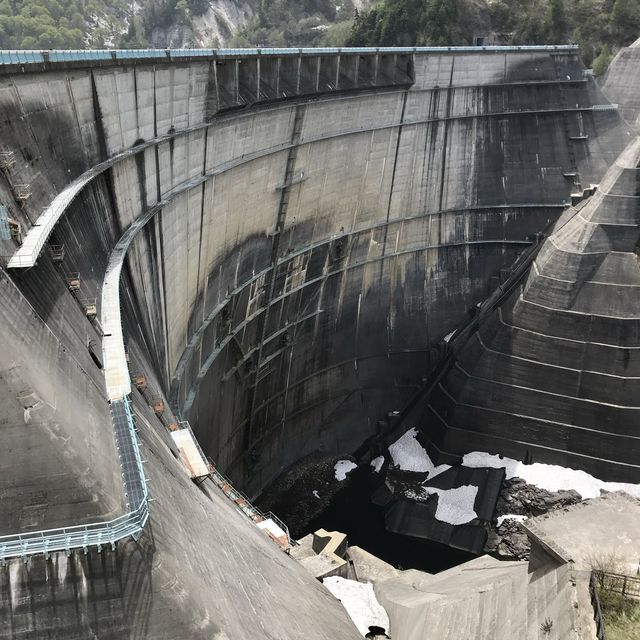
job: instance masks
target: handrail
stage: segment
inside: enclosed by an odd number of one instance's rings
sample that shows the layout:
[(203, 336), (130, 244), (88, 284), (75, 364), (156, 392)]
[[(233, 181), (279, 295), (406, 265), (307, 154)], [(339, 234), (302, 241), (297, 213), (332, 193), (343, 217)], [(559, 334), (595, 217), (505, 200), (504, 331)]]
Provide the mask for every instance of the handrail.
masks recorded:
[[(128, 400), (111, 402), (114, 423), (120, 410), (126, 420), (129, 442), (133, 450), (135, 465), (135, 469), (123, 469), (125, 477), (137, 476), (139, 492), (125, 482), (128, 497), (139, 498), (129, 505), (131, 510), (125, 514), (109, 521), (0, 536), (0, 560), (3, 564), (8, 558), (21, 557), (25, 558), (30, 555), (43, 554), (47, 558), (52, 551), (66, 551), (68, 556), (72, 549), (83, 548), (87, 553), (89, 547), (94, 546), (101, 550), (103, 546), (110, 545), (113, 550), (116, 542), (130, 536), (136, 539), (141, 534), (149, 516), (147, 483), (144, 473), (136, 431), (134, 418)], [(118, 442), (120, 446), (128, 443)]]
[(597, 591), (596, 576), (598, 572), (592, 571), (590, 576), (589, 585), (589, 590), (594, 613), (594, 619), (596, 624), (597, 634), (597, 640), (606, 640), (605, 625), (599, 596)]
[(235, 488), (231, 481), (223, 474), (219, 471), (211, 458), (207, 457), (209, 464), (210, 476), (212, 480), (223, 492), (223, 493), (239, 507), (242, 513), (255, 523), (271, 519), (286, 534), (289, 546), (293, 546), (298, 543), (291, 538), (289, 530), (286, 524), (272, 512), (263, 512), (253, 504), (245, 493)]
[(517, 45), (515, 46), (462, 46), (440, 47), (375, 47), (273, 48), (267, 47), (220, 49), (113, 49), (91, 50), (0, 50), (0, 66), (7, 65), (36, 65), (40, 67), (46, 63), (91, 62), (136, 60), (182, 60), (193, 57), (204, 58), (230, 58), (260, 56), (338, 55), (366, 55), (432, 53), (525, 52), (545, 51), (562, 52), (572, 52), (578, 49), (578, 45)]
[(601, 589), (627, 596), (640, 597), (640, 578), (606, 571), (595, 570), (591, 573), (597, 581)]

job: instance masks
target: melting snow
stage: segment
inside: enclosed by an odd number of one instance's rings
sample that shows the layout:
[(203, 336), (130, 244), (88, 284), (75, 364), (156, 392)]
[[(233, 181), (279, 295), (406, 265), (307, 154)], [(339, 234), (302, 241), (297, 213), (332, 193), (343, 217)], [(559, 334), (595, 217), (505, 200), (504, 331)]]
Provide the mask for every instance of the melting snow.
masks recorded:
[(392, 457), (394, 464), (404, 471), (424, 472), (429, 472), (429, 478), (432, 478), (451, 467), (447, 465), (434, 466), (428, 454), (416, 439), (417, 433), (416, 429), (412, 428), (399, 438), (396, 442), (389, 446), (389, 451)]
[(323, 583), (332, 594), (340, 601), (358, 629), (363, 636), (367, 634), (370, 626), (378, 626), (389, 630), (389, 618), (384, 608), (378, 603), (371, 583), (363, 583), (338, 577), (328, 577), (323, 579)]
[(354, 469), (357, 468), (357, 464), (349, 460), (339, 460), (335, 465), (335, 476), (338, 481), (342, 481), (346, 479), (347, 474)]
[(467, 523), (478, 517), (474, 509), (475, 500), (478, 492), (478, 487), (474, 485), (463, 485), (454, 489), (443, 489), (432, 487), (421, 487), (416, 490), (405, 490), (404, 495), (410, 498), (418, 500), (424, 500), (429, 496), (434, 494), (439, 496), (435, 516), (437, 520), (454, 525), (459, 525)]
[(377, 474), (380, 471), (384, 463), (384, 456), (380, 456), (375, 458), (370, 462), (370, 465), (374, 470)]
[(463, 485), (457, 488), (446, 490), (430, 487), (424, 487), (423, 490), (428, 494), (438, 494), (438, 503), (435, 515), (436, 519), (454, 525), (459, 525), (467, 523), (478, 517), (474, 509), (474, 505), (478, 490), (478, 487), (474, 485)]
[(497, 518), (497, 524), (498, 528), (505, 520), (511, 520), (519, 522), (523, 522), (528, 518), (525, 515), (509, 514), (506, 515), (502, 515)]
[(549, 491), (554, 491), (573, 489), (579, 493), (583, 499), (598, 497), (601, 490), (612, 491), (624, 491), (640, 499), (640, 485), (634, 484), (611, 482), (604, 482), (583, 471), (553, 465), (538, 463), (527, 465), (512, 459), (483, 452), (472, 452), (464, 456), (463, 465), (469, 467), (482, 467), (505, 468), (507, 478), (520, 477), (528, 483)]

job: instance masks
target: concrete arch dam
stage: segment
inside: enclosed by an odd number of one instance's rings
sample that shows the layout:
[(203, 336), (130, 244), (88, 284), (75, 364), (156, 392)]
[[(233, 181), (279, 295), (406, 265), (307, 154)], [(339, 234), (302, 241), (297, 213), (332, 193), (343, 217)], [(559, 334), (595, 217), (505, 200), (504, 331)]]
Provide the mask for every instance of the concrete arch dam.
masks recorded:
[[(530, 244), (535, 234), (559, 217), (574, 193), (598, 181), (628, 142), (630, 129), (582, 66), (575, 47), (524, 48), (258, 51), (31, 53), (29, 60), (5, 56), (0, 71), (0, 165), (2, 269), (0, 279), (2, 431), (3, 517), (0, 534), (34, 531), (112, 519), (127, 510), (121, 469), (112, 432), (108, 400), (131, 389), (130, 375), (145, 378), (145, 394), (131, 393), (152, 496), (150, 522), (139, 542), (121, 542), (114, 557), (91, 550), (2, 568), (3, 634), (35, 638), (64, 626), (64, 637), (86, 637), (89, 628), (99, 637), (260, 637), (267, 626), (276, 638), (352, 637), (346, 617), (311, 578), (265, 541), (213, 492), (207, 497), (191, 486), (171, 454), (171, 440), (158, 420), (188, 419), (203, 449), (232, 480), (253, 495), (288, 466), (312, 451), (351, 452), (374, 432), (377, 419), (406, 402), (435, 361), (436, 344), (489, 292), (490, 282)], [(122, 251), (122, 275), (115, 293), (105, 294), (115, 250)], [(110, 365), (126, 360), (124, 379)], [(189, 612), (175, 606), (187, 592)]]

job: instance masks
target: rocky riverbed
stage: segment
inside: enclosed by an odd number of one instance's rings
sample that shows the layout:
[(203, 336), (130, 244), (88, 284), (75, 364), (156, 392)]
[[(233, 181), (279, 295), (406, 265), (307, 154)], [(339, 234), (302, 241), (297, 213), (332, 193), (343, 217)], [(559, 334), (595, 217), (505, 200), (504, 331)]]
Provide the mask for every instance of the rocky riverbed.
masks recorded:
[(520, 519), (507, 517), (510, 516), (533, 517), (583, 501), (581, 496), (576, 490), (564, 490), (553, 492), (528, 484), (520, 478), (505, 479), (496, 507), (497, 524), (490, 528), (485, 548), (486, 552), (503, 559), (529, 559), (529, 543), (526, 535), (520, 523)]

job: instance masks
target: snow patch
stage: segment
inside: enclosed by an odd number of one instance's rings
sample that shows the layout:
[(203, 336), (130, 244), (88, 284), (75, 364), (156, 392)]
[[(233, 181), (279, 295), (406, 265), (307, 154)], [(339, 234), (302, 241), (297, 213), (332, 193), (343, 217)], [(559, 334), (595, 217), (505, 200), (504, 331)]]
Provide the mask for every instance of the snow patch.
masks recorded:
[(467, 523), (477, 518), (477, 514), (474, 509), (474, 505), (478, 491), (478, 487), (474, 485), (463, 485), (457, 488), (445, 490), (432, 487), (423, 487), (423, 491), (429, 495), (435, 494), (439, 496), (438, 503), (435, 515), (436, 519), (453, 525), (459, 525)]
[(389, 451), (396, 466), (405, 471), (424, 472), (428, 472), (430, 479), (450, 468), (450, 466), (445, 464), (435, 467), (427, 453), (417, 440), (417, 430), (412, 428), (399, 438), (396, 442), (389, 446)]
[(313, 496), (317, 498), (318, 499), (320, 499), (320, 496), (317, 490), (313, 490)]
[(342, 481), (346, 479), (347, 474), (354, 469), (357, 468), (357, 464), (349, 460), (341, 460), (336, 463), (334, 468), (335, 472), (335, 477), (338, 481)]
[(446, 335), (443, 339), (445, 343), (448, 343), (454, 334), (455, 332), (455, 330), (450, 333)]
[(498, 528), (505, 520), (512, 520), (518, 522), (522, 522), (527, 520), (527, 516), (523, 515), (513, 514), (508, 514), (506, 515), (502, 515), (497, 518), (497, 524)]
[(370, 465), (377, 474), (381, 469), (384, 463), (384, 456), (380, 456), (375, 458), (370, 462)]
[(378, 603), (371, 583), (363, 583), (335, 576), (324, 578), (323, 583), (327, 588), (341, 603), (362, 635), (367, 635), (370, 626), (378, 626), (389, 630), (389, 618), (384, 608)]
[(404, 491), (404, 495), (409, 498), (417, 500), (425, 500), (431, 495), (439, 495), (438, 504), (436, 509), (435, 518), (440, 521), (455, 525), (465, 524), (473, 520), (478, 517), (474, 509), (475, 502), (478, 490), (478, 487), (474, 485), (463, 485), (454, 489), (442, 489), (434, 487), (427, 487), (423, 486), (414, 490), (410, 489)]
[(601, 491), (624, 491), (633, 496), (640, 498), (640, 485), (636, 484), (613, 482), (604, 482), (583, 471), (559, 466), (539, 463), (526, 465), (516, 460), (487, 453), (475, 451), (465, 455), (463, 459), (463, 465), (469, 467), (482, 467), (505, 468), (507, 478), (519, 477), (526, 481), (527, 483), (552, 492), (572, 489), (578, 492), (583, 499), (598, 497)]

